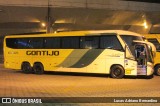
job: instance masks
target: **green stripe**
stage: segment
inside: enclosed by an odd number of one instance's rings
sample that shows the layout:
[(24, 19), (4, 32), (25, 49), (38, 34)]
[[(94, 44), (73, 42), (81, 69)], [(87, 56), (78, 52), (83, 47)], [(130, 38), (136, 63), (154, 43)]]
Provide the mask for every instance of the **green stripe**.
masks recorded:
[(58, 67), (69, 67), (75, 64), (87, 53), (88, 49), (76, 49), (67, 57), (66, 58), (62, 63), (57, 66)]
[[(81, 57), (79, 61), (73, 65), (69, 67), (74, 68), (80, 68), (85, 67), (92, 63), (104, 50), (105, 49), (89, 49), (86, 53), (87, 54), (83, 55), (83, 57)], [(84, 49), (83, 48), (83, 50), (84, 50)]]

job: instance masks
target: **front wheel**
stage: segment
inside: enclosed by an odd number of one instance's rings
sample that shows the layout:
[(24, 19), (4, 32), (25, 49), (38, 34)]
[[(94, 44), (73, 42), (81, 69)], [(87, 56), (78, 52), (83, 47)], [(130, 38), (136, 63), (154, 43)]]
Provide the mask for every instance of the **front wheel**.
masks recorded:
[(160, 76), (160, 65), (156, 65), (158, 66), (155, 66), (154, 70), (154, 74)]
[(118, 65), (115, 65), (111, 67), (111, 71), (110, 74), (112, 78), (119, 78), (117, 79), (122, 78), (123, 78), (125, 74), (125, 72), (122, 66)]
[(33, 67), (34, 73), (37, 74), (43, 74), (44, 72), (44, 68), (42, 64), (40, 63), (35, 63)]

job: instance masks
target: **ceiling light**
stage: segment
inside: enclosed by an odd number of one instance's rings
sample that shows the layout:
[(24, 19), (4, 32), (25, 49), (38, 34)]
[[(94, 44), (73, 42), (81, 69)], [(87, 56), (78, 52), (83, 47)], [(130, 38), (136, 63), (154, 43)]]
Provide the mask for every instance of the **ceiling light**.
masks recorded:
[(41, 23), (42, 28), (43, 27), (46, 27), (46, 24), (45, 23)]
[(147, 23), (148, 22), (144, 21), (143, 25), (146, 30), (148, 27)]

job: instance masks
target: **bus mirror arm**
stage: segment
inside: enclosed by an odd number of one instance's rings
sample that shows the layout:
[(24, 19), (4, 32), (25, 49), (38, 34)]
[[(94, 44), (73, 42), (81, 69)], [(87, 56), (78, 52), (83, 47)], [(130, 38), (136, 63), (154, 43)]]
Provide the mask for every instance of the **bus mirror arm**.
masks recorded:
[(126, 54), (128, 46), (125, 44), (125, 54)]
[(126, 54), (127, 45), (125, 43), (125, 52)]
[(126, 53), (127, 51), (127, 45), (125, 43), (125, 57), (127, 57)]

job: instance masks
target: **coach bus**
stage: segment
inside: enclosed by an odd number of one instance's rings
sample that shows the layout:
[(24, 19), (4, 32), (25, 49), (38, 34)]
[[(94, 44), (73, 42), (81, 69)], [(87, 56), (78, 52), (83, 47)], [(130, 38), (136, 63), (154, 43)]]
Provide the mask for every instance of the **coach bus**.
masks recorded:
[(154, 73), (159, 76), (160, 76), (160, 34), (144, 34), (144, 36), (147, 40), (155, 45), (156, 49), (156, 55), (154, 59)]
[(100, 30), (98, 31), (76, 31), (55, 33), (34, 35), (14, 35), (6, 36), (4, 40), (4, 65), (6, 68), (17, 69), (21, 69), (23, 72), (28, 73), (33, 72), (37, 74), (43, 74), (44, 71), (50, 71), (69, 72), (92, 73), (110, 74), (111, 77), (116, 78), (121, 78), (127, 75), (135, 76), (139, 75), (150, 76), (153, 74), (153, 58), (149, 43), (144, 41), (142, 36), (136, 33), (120, 30)]

